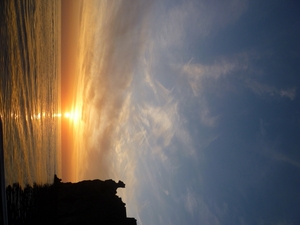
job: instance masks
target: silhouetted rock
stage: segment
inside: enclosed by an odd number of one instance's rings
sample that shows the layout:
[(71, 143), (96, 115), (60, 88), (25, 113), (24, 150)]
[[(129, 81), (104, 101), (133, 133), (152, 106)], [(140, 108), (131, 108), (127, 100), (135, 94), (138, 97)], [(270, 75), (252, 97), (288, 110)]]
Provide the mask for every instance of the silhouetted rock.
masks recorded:
[(121, 225), (136, 225), (136, 220), (133, 218), (127, 218), (125, 204), (116, 194), (118, 188), (124, 188), (125, 184), (121, 181), (117, 183), (112, 180), (100, 181), (102, 180), (89, 180), (76, 183), (64, 183), (55, 175), (53, 185), (39, 186), (35, 185), (32, 187), (27, 186), (23, 191), (17, 183), (12, 186), (8, 186), (6, 190), (8, 203), (9, 215), (9, 224), (45, 224), (72, 225), (87, 224), (92, 225), (97, 224), (112, 225), (116, 224)]
[(136, 224), (136, 220), (132, 218), (127, 218), (125, 205), (120, 198), (116, 196), (117, 188), (124, 188), (125, 184), (121, 181), (117, 183), (112, 180), (100, 181), (102, 180), (90, 180), (86, 181), (82, 181), (77, 183), (63, 183), (60, 181), (55, 183), (58, 193), (58, 206), (57, 204), (58, 220), (59, 224), (67, 224), (71, 225), (80, 224), (126, 224)]

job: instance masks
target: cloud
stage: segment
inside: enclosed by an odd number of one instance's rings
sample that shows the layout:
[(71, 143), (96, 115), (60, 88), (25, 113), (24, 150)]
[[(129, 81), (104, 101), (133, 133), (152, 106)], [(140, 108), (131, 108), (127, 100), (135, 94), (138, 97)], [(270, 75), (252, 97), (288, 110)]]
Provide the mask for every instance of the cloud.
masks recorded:
[[(297, 160), (297, 156), (296, 158), (291, 155), (288, 154), (292, 152), (288, 149), (284, 148), (281, 147), (282, 143), (282, 141), (277, 139), (277, 140), (270, 141), (266, 139), (267, 135), (266, 128), (265, 130), (266, 125), (271, 125), (269, 124), (268, 124), (262, 120), (260, 120), (260, 134), (259, 132), (260, 143), (257, 149), (261, 149), (261, 151), (267, 158), (271, 159), (276, 162), (289, 164), (290, 165), (294, 167), (300, 168), (300, 162), (298, 161)], [(288, 146), (292, 145), (288, 142)], [(283, 140), (284, 144), (285, 140)]]
[(82, 132), (84, 137), (82, 142), (77, 146), (80, 156), (79, 161), (80, 179), (100, 177), (104, 179), (109, 177), (114, 179), (111, 163), (110, 164), (111, 157), (115, 157), (115, 138), (124, 123), (129, 119), (131, 96), (131, 91), (130, 89), (134, 74), (135, 67), (147, 41), (147, 18), (150, 7), (149, 3), (132, 0), (130, 4), (120, 1), (89, 1), (83, 3), (80, 32), (81, 30), (79, 55), (80, 67), (77, 99), (81, 99), (82, 105), (82, 113), (81, 130), (76, 132)]
[(190, 190), (187, 190), (187, 193), (184, 199), (185, 207), (185, 208), (192, 216), (197, 211), (198, 207), (197, 196), (196, 197), (194, 192), (193, 194)]
[(271, 156), (271, 158), (277, 161), (278, 161), (282, 162), (287, 163), (295, 167), (296, 167), (300, 168), (300, 162), (299, 162), (296, 160), (278, 152), (270, 152)]
[(205, 107), (207, 108), (205, 108), (200, 112), (201, 118), (201, 122), (205, 125), (209, 127), (215, 127), (217, 123), (217, 121), (219, 117), (220, 116), (212, 116), (210, 112), (209, 108)]
[[(245, 83), (246, 86), (250, 89), (256, 94), (261, 96), (265, 96), (287, 98), (293, 101), (296, 97), (296, 87), (283, 88), (279, 88), (272, 85), (261, 83), (254, 78), (261, 73), (252, 60), (256, 60), (260, 58), (259, 54), (254, 52), (245, 52), (231, 55), (218, 57), (213, 63), (207, 64), (197, 63), (193, 63), (194, 60), (192, 58), (188, 63), (173, 67), (177, 69), (180, 68), (182, 75), (186, 77), (191, 88), (195, 96), (199, 96), (210, 88), (211, 88), (210, 84), (212, 83), (213, 85), (220, 84), (227, 78), (235, 78), (235, 80), (239, 80)], [(231, 86), (233, 89), (233, 82)]]
[(248, 87), (249, 88), (256, 94), (262, 96), (267, 95), (271, 97), (277, 97), (288, 98), (293, 101), (296, 96), (296, 88), (294, 88), (280, 89), (274, 86), (266, 84), (263, 84), (257, 81), (249, 79), (245, 79), (247, 80), (245, 81)]
[(158, 23), (160, 32), (158, 36), (163, 48), (168, 48), (173, 47), (180, 48), (186, 45), (187, 38), (204, 38), (213, 32), (235, 21), (244, 13), (248, 5), (248, 0), (236, 0), (220, 1), (216, 0), (212, 1), (201, 1), (191, 0), (189, 1), (181, 1), (175, 5), (172, 1), (165, 7), (163, 12), (159, 11), (158, 20), (160, 21), (164, 21), (164, 23)]
[(213, 62), (209, 64), (193, 63), (192, 64), (193, 60), (191, 60), (187, 63), (176, 68), (181, 68), (181, 72), (183, 76), (187, 76), (188, 83), (189, 83), (192, 90), (195, 96), (198, 96), (206, 90), (208, 89), (206, 85), (208, 80), (218, 81), (219, 80), (226, 77), (235, 75), (239, 72), (247, 71), (249, 67), (249, 57), (251, 57), (251, 53), (241, 53), (230, 56), (224, 56), (220, 57)]
[(286, 97), (290, 99), (290, 100), (294, 100), (294, 99), (296, 96), (296, 88), (291, 88), (284, 90), (280, 90), (279, 93), (281, 97)]
[(202, 224), (208, 224), (206, 225), (213, 224), (220, 224), (220, 222), (216, 214), (212, 211), (199, 194), (189, 189), (188, 188), (184, 197), (184, 204), (185, 210), (189, 213), (191, 218), (198, 224), (200, 220)]

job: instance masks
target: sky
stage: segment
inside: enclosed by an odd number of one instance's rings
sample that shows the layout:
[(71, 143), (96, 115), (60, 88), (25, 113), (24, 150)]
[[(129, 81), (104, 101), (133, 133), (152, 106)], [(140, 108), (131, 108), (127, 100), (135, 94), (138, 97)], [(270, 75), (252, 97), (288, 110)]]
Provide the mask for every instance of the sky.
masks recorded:
[(62, 166), (62, 172), (61, 176), (66, 180), (71, 181), (75, 181), (74, 173), (73, 172), (76, 165), (74, 162), (76, 157), (73, 152), (74, 146), (74, 136), (73, 132), (77, 129), (73, 120), (70, 119), (67, 115), (74, 112), (74, 101), (76, 101), (76, 89), (78, 81), (79, 61), (78, 55), (79, 45), (80, 12), (81, 2), (77, 1), (64, 0), (61, 3), (62, 16), (61, 14), (61, 94), (61, 109), (62, 117), (61, 124), (62, 122), (61, 130), (62, 156), (63, 165)]
[(268, 0), (264, 1), (230, 0), (142, 1), (137, 0), (123, 1), (77, 1), (63, 0), (62, 5), (62, 111), (64, 118), (62, 123), (63, 181), (77, 181), (85, 179), (112, 179), (125, 181), (126, 189), (117, 191), (126, 204), (128, 216), (135, 217), (140, 225), (161, 224), (189, 224), (218, 225), (235, 224), (286, 225), (299, 224), (300, 192), (300, 101), (299, 97), (300, 73), (300, 5), (298, 1)]

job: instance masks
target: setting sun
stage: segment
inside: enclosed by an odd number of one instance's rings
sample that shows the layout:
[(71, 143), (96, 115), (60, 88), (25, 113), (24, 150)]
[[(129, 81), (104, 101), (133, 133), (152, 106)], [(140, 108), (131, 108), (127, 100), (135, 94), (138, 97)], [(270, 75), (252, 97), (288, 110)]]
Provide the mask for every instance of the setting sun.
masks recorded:
[(79, 113), (77, 112), (65, 112), (64, 115), (64, 117), (74, 121), (78, 121), (79, 117)]

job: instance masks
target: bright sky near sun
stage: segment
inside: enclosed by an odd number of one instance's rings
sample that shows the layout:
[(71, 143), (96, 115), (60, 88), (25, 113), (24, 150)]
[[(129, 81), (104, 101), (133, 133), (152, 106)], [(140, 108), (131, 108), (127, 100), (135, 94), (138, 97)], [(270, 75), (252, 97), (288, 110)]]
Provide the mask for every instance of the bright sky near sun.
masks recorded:
[(300, 191), (300, 101), (299, 97), (300, 73), (300, 5), (298, 1), (270, 0), (265, 1), (229, 0), (189, 0), (143, 1), (137, 0), (83, 1), (62, 1), (62, 118), (63, 180), (112, 179), (125, 181), (126, 188), (119, 193), (126, 204), (128, 215), (137, 218), (139, 224), (215, 224), (299, 224)]

